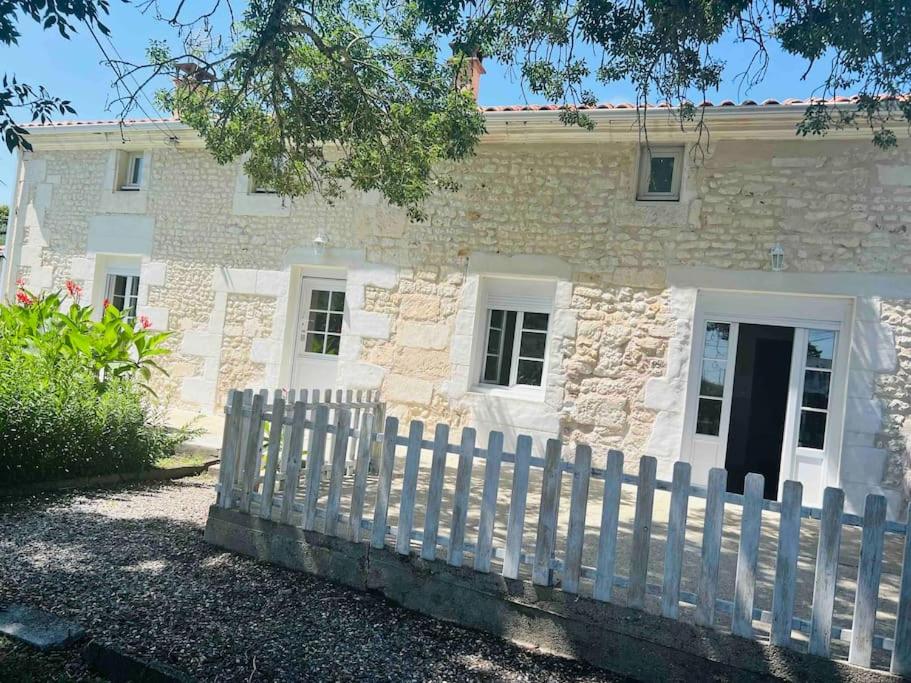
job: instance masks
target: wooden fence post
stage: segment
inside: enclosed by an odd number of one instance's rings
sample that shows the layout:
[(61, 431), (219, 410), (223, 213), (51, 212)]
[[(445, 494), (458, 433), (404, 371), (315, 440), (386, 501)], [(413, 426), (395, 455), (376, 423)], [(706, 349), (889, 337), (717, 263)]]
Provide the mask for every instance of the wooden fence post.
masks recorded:
[(530, 460), (532, 449), (532, 438), (526, 435), (519, 435), (517, 440), (509, 509), (507, 523), (507, 531), (506, 546), (502, 574), (506, 578), (514, 579), (518, 578), (521, 559), (527, 499)]
[(732, 633), (745, 638), (753, 638), (753, 611), (758, 557), (761, 533), (762, 514), (764, 495), (764, 476), (754, 473), (748, 473), (745, 478), (740, 537), (735, 578), (734, 600), (732, 620)]
[(260, 517), (264, 519), (271, 519), (274, 493), (279, 456), (280, 455), (285, 412), (285, 402), (281, 391), (277, 390), (274, 395), (272, 407), (272, 417), (270, 425), (269, 443), (260, 506)]
[(452, 509), (452, 516), (448, 557), (448, 564), (455, 566), (461, 566), (463, 562), (463, 552), (465, 529), (468, 509), (472, 467), (474, 454), (476, 433), (474, 429), (466, 427), (462, 432), (458, 465)]
[(299, 485), (307, 408), (307, 402), (298, 400), (294, 405), (285, 474), (281, 505), (281, 522), (285, 524), (291, 523), (296, 493)]
[(561, 477), (561, 442), (556, 439), (548, 439), (546, 446), (539, 517), (536, 535), (535, 553), (532, 578), (534, 584), (546, 586), (553, 585), (551, 562), (555, 547), (558, 503)]
[(890, 671), (894, 674), (906, 677), (911, 677), (911, 531), (911, 503), (906, 511), (906, 522), (905, 537), (897, 615), (894, 636), (894, 646), (891, 661)]
[(721, 549), (721, 542), (724, 519), (724, 498), (726, 490), (727, 472), (720, 468), (712, 468), (709, 473), (708, 486), (701, 554), (701, 569), (697, 589), (697, 605), (694, 622), (702, 626), (714, 626), (715, 608)]
[(261, 457), (261, 435), (263, 431), (262, 425), (263, 421), (264, 399), (262, 393), (258, 393), (252, 397), (251, 412), (249, 418), (249, 425), (246, 442), (243, 446), (244, 450), (244, 473), (240, 508), (242, 512), (249, 513), (259, 474)]
[(230, 413), (226, 416), (225, 431), (225, 447), (222, 454), (221, 469), (222, 484), (221, 499), (221, 506), (226, 509), (231, 508), (234, 502), (234, 485), (239, 470), (238, 466), (242, 451), (241, 446), (243, 393), (237, 390), (232, 390), (230, 397)]
[(325, 404), (320, 404), (315, 408), (314, 425), (312, 431), (307, 455), (305, 475), (304, 508), (302, 522), (302, 528), (306, 530), (315, 530), (316, 524), (320, 486), (328, 431), (329, 413), (329, 407)]
[(586, 445), (578, 444), (576, 450), (573, 471), (569, 518), (564, 568), (562, 582), (562, 587), (565, 592), (572, 594), (578, 593), (581, 574), (583, 548), (584, 544), (585, 527), (591, 470), (591, 448)]
[(491, 564), (493, 535), (503, 447), (503, 433), (492, 430), (489, 435), (479, 519), (478, 536), (474, 561), (474, 569), (481, 572), (489, 573)]
[(374, 439), (374, 415), (369, 412), (363, 412), (357, 444), (357, 452), (349, 518), (349, 539), (357, 544), (361, 539), (361, 525), (366, 495), (367, 480)]
[(423, 541), (422, 542), (421, 557), (426, 560), (435, 560), (439, 526), (439, 522), (449, 436), (449, 425), (442, 423), (438, 423), (435, 429), (434, 442), (425, 516)]
[(410, 551), (416, 493), (422, 447), (423, 433), (423, 422), (415, 420), (411, 422), (402, 483), (397, 534), (395, 547), (397, 552), (402, 555), (408, 555)]
[(885, 522), (887, 509), (885, 496), (870, 493), (866, 496), (863, 524), (861, 551), (858, 567), (857, 586), (852, 624), (852, 634), (848, 660), (851, 665), (870, 667), (879, 593), (883, 554)]
[(630, 571), (628, 593), (628, 606), (636, 608), (644, 607), (647, 584), (647, 576), (657, 464), (656, 458), (649, 456), (642, 456), (640, 460), (633, 533), (630, 561)]
[(665, 557), (661, 607), (662, 615), (671, 619), (676, 619), (679, 611), (679, 600), (686, 532), (687, 516), (691, 477), (691, 465), (683, 460), (674, 463)]
[(329, 483), (326, 506), (325, 535), (338, 536), (338, 518), (340, 511), (340, 506), (343, 478), (345, 473), (349, 436), (351, 413), (349, 409), (339, 408), (336, 412), (335, 430)]
[(844, 492), (839, 488), (827, 487), (824, 492), (822, 512), (816, 562), (810, 637), (808, 650), (811, 655), (828, 656), (830, 652), (834, 603), (837, 583), (837, 571), (842, 525), (841, 521), (844, 504)]
[(799, 550), (800, 516), (802, 493), (802, 483), (789, 480), (784, 482), (779, 527), (779, 537), (773, 597), (771, 632), (770, 641), (772, 645), (789, 647), (791, 643), (792, 620), (795, 596), (797, 567)]
[(596, 575), (593, 598), (607, 602), (611, 600), (614, 577), (620, 504), (621, 500), (623, 465), (624, 457), (622, 451), (610, 450), (607, 458), (605, 475), (602, 514), (600, 522), (600, 529)]
[(384, 548), (385, 542), (388, 510), (399, 422), (394, 416), (386, 419), (383, 444), (377, 488), (377, 498), (374, 513), (371, 541), (371, 546), (375, 548)]

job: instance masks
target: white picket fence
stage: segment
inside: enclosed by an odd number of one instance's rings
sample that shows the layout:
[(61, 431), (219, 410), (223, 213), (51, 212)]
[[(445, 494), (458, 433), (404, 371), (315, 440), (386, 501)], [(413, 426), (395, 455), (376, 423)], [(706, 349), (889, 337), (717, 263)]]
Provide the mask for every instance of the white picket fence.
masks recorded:
[[(625, 474), (623, 453), (609, 450), (604, 468), (593, 467), (590, 447), (577, 445), (572, 463), (563, 460), (560, 440), (548, 441), (544, 458), (532, 456), (532, 438), (519, 435), (513, 452), (505, 452), (503, 434), (491, 431), (486, 448), (477, 446), (475, 429), (463, 428), (459, 443), (451, 444), (449, 425), (437, 424), (432, 441), (424, 438), (424, 423), (413, 420), (406, 435), (399, 435), (399, 420), (387, 417), (382, 433), (377, 431), (383, 409), (375, 394), (321, 403), (327, 392), (301, 393), (296, 401), (277, 392), (270, 405), (266, 393), (232, 391), (228, 402), (217, 505), (357, 542), (367, 539), (375, 549), (390, 545), (402, 556), (417, 551), (426, 561), (444, 557), (450, 565), (462, 566), (469, 554), (475, 571), (490, 572), (495, 561), (502, 575), (513, 580), (529, 570), (532, 583), (641, 609), (656, 598), (663, 617), (682, 619), (681, 606), (692, 606), (695, 623), (820, 656), (838, 658), (834, 644), (847, 645), (849, 663), (869, 668), (889, 657), (891, 672), (911, 677), (911, 544), (906, 542), (906, 525), (887, 521), (885, 498), (869, 494), (863, 517), (843, 514), (844, 492), (827, 487), (822, 510), (801, 506), (802, 485), (794, 481), (785, 481), (781, 502), (763, 500), (763, 476), (748, 474), (743, 495), (726, 492), (727, 471), (713, 468), (706, 488), (691, 485), (689, 463), (675, 462), (672, 482), (656, 480), (657, 460), (647, 456), (640, 458), (638, 475)], [(886, 635), (876, 632), (885, 535), (900, 535), (903, 546), (894, 630)], [(843, 531), (860, 526), (861, 536), (850, 629), (833, 624)], [(794, 612), (803, 519), (814, 519), (819, 528), (811, 606), (804, 617)], [(774, 582), (770, 609), (761, 609), (755, 600), (763, 519), (777, 518)], [(691, 499), (705, 499), (696, 591), (683, 590), (687, 518)], [(670, 492), (662, 583), (648, 582), (655, 491)], [(719, 595), (719, 575), (726, 510), (739, 508), (740, 522), (732, 600)], [(622, 486), (635, 487), (635, 507), (627, 575), (620, 575), (617, 565)], [(592, 481), (602, 482), (603, 498), (592, 567), (582, 562)], [(541, 488), (532, 552), (525, 552), (527, 495), (532, 471)], [(472, 472), (475, 461), (485, 462), (477, 509), (475, 542), (465, 539), (472, 491)], [(449, 493), (448, 536), (440, 530), (448, 456), (457, 458), (454, 486)], [(557, 538), (563, 472), (571, 475), (565, 538)], [(495, 524), (498, 510), (505, 515), (505, 542), (496, 543)], [(421, 489), (418, 485), (423, 453), (430, 455), (429, 476)], [(510, 482), (505, 505), (497, 502), (504, 473)], [(397, 494), (397, 524), (389, 525), (393, 489)], [(422, 529), (415, 528), (417, 502), (423, 513)], [(364, 516), (368, 497), (373, 503), (373, 518)]]

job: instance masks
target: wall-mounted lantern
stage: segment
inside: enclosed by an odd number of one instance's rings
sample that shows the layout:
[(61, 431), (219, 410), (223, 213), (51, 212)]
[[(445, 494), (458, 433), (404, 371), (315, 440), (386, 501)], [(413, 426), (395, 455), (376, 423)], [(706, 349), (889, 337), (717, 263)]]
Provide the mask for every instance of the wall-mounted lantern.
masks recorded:
[(781, 272), (784, 268), (784, 249), (781, 244), (777, 243), (770, 248), (769, 253), (771, 270), (774, 272)]

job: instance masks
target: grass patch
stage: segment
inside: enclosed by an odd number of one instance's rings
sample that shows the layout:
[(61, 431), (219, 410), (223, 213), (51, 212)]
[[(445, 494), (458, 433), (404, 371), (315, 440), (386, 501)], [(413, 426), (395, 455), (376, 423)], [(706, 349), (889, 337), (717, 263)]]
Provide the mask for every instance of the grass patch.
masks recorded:
[(0, 670), (3, 682), (22, 683), (40, 681), (68, 682), (70, 681), (101, 682), (105, 680), (90, 674), (81, 658), (79, 648), (61, 651), (43, 652), (0, 634)]
[(172, 469), (186, 467), (193, 467), (200, 466), (215, 459), (211, 454), (192, 452), (180, 452), (168, 457), (155, 461), (154, 467), (161, 469)]

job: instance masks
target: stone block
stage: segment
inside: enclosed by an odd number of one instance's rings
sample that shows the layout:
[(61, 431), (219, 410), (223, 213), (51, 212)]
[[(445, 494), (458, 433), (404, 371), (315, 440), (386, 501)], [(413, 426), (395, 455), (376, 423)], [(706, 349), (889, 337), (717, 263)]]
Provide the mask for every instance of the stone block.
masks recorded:
[(382, 396), (388, 401), (392, 402), (424, 405), (429, 406), (432, 398), (434, 386), (430, 381), (419, 379), (397, 374), (389, 374), (383, 384)]
[(371, 286), (384, 289), (391, 289), (398, 283), (398, 273), (397, 269), (391, 266), (371, 263), (365, 263), (348, 271), (348, 282), (356, 285), (367, 286)]
[(400, 311), (401, 316), (406, 319), (424, 321), (439, 320), (441, 309), (440, 297), (414, 293), (403, 295), (401, 300)]
[(220, 355), (222, 339), (221, 335), (216, 333), (196, 331), (189, 331), (184, 334), (180, 347), (180, 353), (188, 355), (192, 355), (204, 357), (217, 357)]
[(140, 270), (140, 281), (149, 286), (164, 286), (166, 281), (167, 266), (166, 262), (149, 262), (141, 263)]
[(449, 347), (450, 337), (449, 325), (442, 323), (421, 323), (409, 321), (401, 321), (397, 329), (396, 339), (399, 344), (403, 346), (415, 348), (441, 350)]
[(875, 323), (871, 321), (858, 321), (854, 328), (852, 356), (852, 367), (883, 373), (894, 371), (897, 365), (897, 355), (894, 336), (892, 329), (886, 325)]
[(264, 296), (277, 297), (287, 296), (290, 276), (288, 271), (256, 270), (255, 290), (256, 294)]
[(226, 292), (242, 294), (256, 294), (257, 271), (250, 269), (244, 269), (221, 267), (217, 267), (213, 273), (212, 287), (217, 292)]
[(553, 336), (558, 337), (571, 338), (576, 336), (577, 326), (577, 317), (575, 311), (568, 309), (558, 310), (554, 313), (551, 328)]
[(0, 632), (25, 643), (40, 650), (64, 649), (85, 636), (85, 631), (78, 624), (65, 620), (50, 613), (27, 605), (11, 604), (0, 608)]
[(846, 409), (845, 427), (846, 431), (873, 433), (880, 431), (882, 424), (882, 407), (880, 401), (876, 399), (862, 399), (849, 397), (847, 400)]
[(349, 328), (350, 333), (364, 338), (381, 339), (388, 339), (391, 335), (391, 318), (388, 314), (368, 312), (361, 310), (353, 310), (349, 312), (348, 321)]
[(874, 393), (875, 379), (875, 374), (873, 371), (858, 369), (851, 369), (848, 374), (848, 386), (847, 395), (851, 397), (865, 399), (871, 399)]
[(140, 316), (145, 316), (151, 322), (151, 329), (164, 331), (168, 330), (169, 322), (169, 313), (168, 308), (151, 306), (139, 306), (136, 313)]
[(877, 165), (878, 180), (884, 185), (891, 186), (911, 187), (911, 165)]
[(54, 283), (54, 271), (52, 267), (33, 267), (30, 272), (27, 284), (28, 289), (35, 291), (48, 290), (52, 288)]
[(872, 485), (878, 485), (882, 483), (888, 456), (887, 452), (883, 449), (860, 446), (844, 446), (842, 453), (840, 475), (843, 481), (847, 481)]
[(45, 246), (41, 244), (28, 243), (23, 245), (20, 249), (20, 266), (35, 268), (41, 267), (42, 261), (42, 254)]
[(217, 386), (216, 381), (199, 378), (185, 378), (181, 384), (180, 392), (180, 396), (182, 400), (188, 403), (195, 403), (205, 407), (210, 407), (214, 405), (216, 396)]
[(70, 260), (70, 277), (76, 280), (90, 281), (94, 276), (95, 263), (94, 259), (82, 257), (72, 257)]
[(258, 338), (252, 340), (250, 358), (251, 362), (264, 364), (274, 362), (280, 354), (280, 347), (271, 339)]
[(338, 368), (338, 385), (354, 390), (363, 389), (376, 389), (381, 386), (386, 375), (386, 369), (380, 366), (366, 363), (350, 362), (340, 362)]

